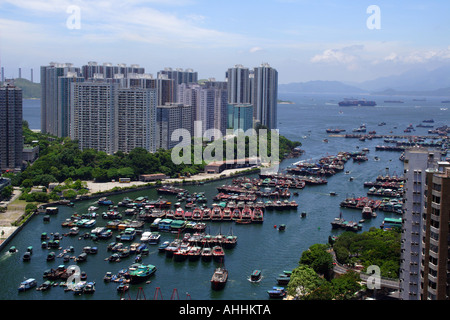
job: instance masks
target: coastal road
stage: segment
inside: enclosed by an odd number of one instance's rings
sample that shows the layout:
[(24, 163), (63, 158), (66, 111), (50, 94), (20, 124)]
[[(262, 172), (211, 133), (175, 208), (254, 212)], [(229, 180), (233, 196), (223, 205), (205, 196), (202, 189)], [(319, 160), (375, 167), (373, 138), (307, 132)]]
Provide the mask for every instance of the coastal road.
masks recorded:
[[(380, 286), (386, 288), (392, 289), (399, 290), (399, 280), (391, 279), (380, 277)], [(333, 250), (329, 251), (332, 255), (334, 262), (333, 271), (337, 274), (344, 274), (348, 271), (356, 271), (354, 270), (346, 267), (342, 265), (337, 262), (335, 254)], [(360, 275), (360, 277), (367, 285), (367, 280), (373, 275), (357, 271)]]

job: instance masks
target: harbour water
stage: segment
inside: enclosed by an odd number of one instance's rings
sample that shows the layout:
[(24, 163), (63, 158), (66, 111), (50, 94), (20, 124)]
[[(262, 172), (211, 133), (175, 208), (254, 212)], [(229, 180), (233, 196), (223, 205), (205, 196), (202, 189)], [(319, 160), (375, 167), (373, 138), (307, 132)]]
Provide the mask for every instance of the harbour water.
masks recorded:
[[(286, 168), (301, 160), (315, 161), (324, 156), (336, 154), (341, 151), (351, 152), (369, 148), (368, 161), (359, 163), (348, 161), (343, 172), (327, 178), (329, 184), (317, 186), (307, 186), (291, 197), (299, 203), (298, 209), (289, 211), (266, 211), (263, 224), (236, 224), (232, 222), (208, 222), (207, 231), (212, 234), (231, 232), (238, 237), (237, 247), (225, 251), (225, 265), (229, 272), (229, 280), (222, 291), (211, 291), (210, 280), (217, 263), (197, 261), (174, 262), (158, 252), (157, 246), (150, 246), (150, 254), (143, 257), (143, 262), (157, 266), (156, 274), (150, 278), (151, 282), (132, 286), (125, 296), (135, 299), (141, 286), (147, 299), (153, 299), (157, 288), (161, 290), (158, 299), (169, 300), (175, 289), (180, 299), (207, 300), (268, 300), (267, 290), (276, 285), (276, 277), (282, 272), (296, 267), (303, 251), (314, 243), (327, 243), (329, 235), (337, 235), (343, 231), (331, 229), (330, 222), (341, 213), (346, 220), (361, 220), (361, 211), (340, 208), (339, 203), (348, 196), (365, 196), (368, 189), (363, 187), (363, 182), (373, 180), (379, 175), (403, 175), (403, 163), (399, 160), (400, 152), (375, 151), (375, 146), (383, 144), (383, 139), (361, 140), (330, 136), (324, 130), (328, 128), (343, 128), (348, 132), (364, 123), (369, 131), (374, 130), (379, 134), (426, 135), (429, 128), (417, 128), (411, 133), (402, 132), (410, 124), (415, 126), (423, 120), (434, 118), (434, 127), (450, 124), (450, 114), (441, 98), (429, 98), (425, 101), (415, 101), (413, 97), (396, 97), (405, 103), (383, 103), (389, 97), (369, 97), (379, 104), (375, 107), (339, 107), (338, 102), (344, 97), (329, 95), (284, 94), (279, 97), (284, 100), (291, 100), (295, 104), (280, 104), (278, 117), (280, 133), (290, 139), (302, 142), (303, 155), (298, 158), (284, 160), (280, 168)], [(62, 257), (47, 263), (46, 258), (51, 249), (41, 249), (39, 240), (42, 232), (63, 234), (69, 232), (60, 224), (74, 213), (86, 213), (89, 206), (96, 205), (96, 199), (76, 203), (74, 207), (59, 206), (59, 214), (51, 216), (50, 222), (44, 222), (42, 215), (35, 216), (0, 254), (0, 299), (90, 300), (116, 300), (122, 296), (116, 291), (117, 283), (103, 283), (103, 277), (108, 270), (114, 274), (135, 262), (132, 256), (119, 262), (104, 261), (110, 254), (105, 247), (115, 239), (94, 242), (89, 239), (66, 236), (61, 241), (62, 249), (73, 246), (77, 256), (85, 246), (98, 246), (98, 254), (88, 255), (87, 262), (77, 264), (87, 274), (87, 281), (96, 281), (96, 292), (91, 295), (85, 294), (77, 296), (58, 286), (44, 292), (33, 290), (18, 293), (17, 287), (26, 278), (35, 278), (39, 284), (45, 281), (42, 277), (44, 271), (62, 264), (69, 265), (75, 262), (63, 263)], [(210, 206), (219, 186), (232, 180), (222, 180), (201, 185), (184, 187), (191, 192), (205, 192)], [(159, 198), (155, 188), (109, 197), (116, 203), (127, 197), (148, 196), (150, 200)], [(378, 217), (364, 221), (362, 232), (373, 227), (379, 228), (384, 216), (399, 217), (395, 214), (378, 212)], [(250, 283), (248, 278), (254, 269), (261, 269), (263, 278), (259, 283)], [(39, 119), (24, 111), (24, 119), (28, 120), (32, 129), (38, 129)], [(23, 263), (22, 256), (28, 246), (34, 246), (31, 261)], [(174, 234), (162, 233), (161, 241), (176, 238)], [(107, 221), (98, 216), (96, 226), (105, 226)], [(13, 245), (20, 251), (11, 255), (6, 249)], [(281, 232), (274, 226), (286, 224), (286, 230)], [(164, 197), (175, 202), (175, 197)], [(306, 212), (306, 217), (301, 217), (301, 212)], [(335, 192), (337, 196), (331, 196), (329, 192)], [(377, 125), (385, 121), (384, 127)]]

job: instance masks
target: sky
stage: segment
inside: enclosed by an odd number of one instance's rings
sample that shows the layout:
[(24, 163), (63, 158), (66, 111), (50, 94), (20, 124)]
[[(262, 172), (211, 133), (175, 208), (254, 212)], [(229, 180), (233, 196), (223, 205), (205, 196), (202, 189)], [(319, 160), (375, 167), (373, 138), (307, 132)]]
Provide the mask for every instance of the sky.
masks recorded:
[(54, 62), (69, 62), (80, 67), (89, 62), (138, 64), (154, 76), (165, 67), (180, 68), (191, 68), (198, 72), (200, 79), (211, 78), (224, 81), (226, 69), (238, 64), (251, 68), (267, 62), (279, 72), (279, 83), (302, 82), (314, 80), (331, 80), (349, 82), (360, 82), (413, 69), (433, 69), (450, 65), (450, 1), (384, 0), (208, 0), (113, 0), (109, 1), (75, 0), (0, 0), (0, 64), (4, 67), (6, 78), (18, 77), (18, 69), (22, 68), (22, 78), (30, 78), (30, 70), (34, 69), (34, 80), (39, 82), (39, 66)]

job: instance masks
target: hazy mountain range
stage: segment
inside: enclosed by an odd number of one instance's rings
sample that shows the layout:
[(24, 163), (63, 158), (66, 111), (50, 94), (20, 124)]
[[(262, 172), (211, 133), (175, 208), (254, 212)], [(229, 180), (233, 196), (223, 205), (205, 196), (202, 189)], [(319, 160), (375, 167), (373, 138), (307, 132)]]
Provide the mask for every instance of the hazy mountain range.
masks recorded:
[(363, 94), (402, 95), (416, 95), (439, 96), (450, 96), (450, 66), (437, 69), (431, 71), (419, 69), (412, 70), (399, 75), (387, 76), (359, 83), (354, 83), (335, 81), (318, 81), (298, 82), (279, 85), (279, 93), (297, 92), (306, 93), (329, 93), (352, 94)]
[[(417, 69), (406, 72), (402, 74), (383, 77), (368, 81), (357, 83), (353, 83), (337, 81), (319, 81), (296, 82), (285, 84), (279, 84), (278, 88), (279, 93), (325, 93), (354, 95), (361, 94), (401, 95), (445, 96), (450, 97), (450, 66), (432, 70)], [(15, 84), (23, 90), (23, 98), (40, 98), (40, 83), (33, 83), (25, 79), (15, 79)]]

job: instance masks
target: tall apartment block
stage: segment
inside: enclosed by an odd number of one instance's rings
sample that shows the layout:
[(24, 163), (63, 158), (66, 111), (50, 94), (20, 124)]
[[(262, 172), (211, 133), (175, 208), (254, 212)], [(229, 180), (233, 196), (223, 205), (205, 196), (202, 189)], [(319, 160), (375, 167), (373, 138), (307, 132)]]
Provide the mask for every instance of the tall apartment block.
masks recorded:
[(250, 81), (250, 74), (249, 69), (241, 65), (236, 65), (232, 68), (229, 68), (226, 74), (227, 81), (228, 99), (228, 103), (234, 104), (239, 103), (250, 103), (251, 98)]
[(425, 148), (411, 148), (406, 150), (404, 164), (404, 174), (406, 181), (405, 185), (404, 208), (402, 228), (401, 245), (400, 288), (400, 298), (404, 300), (420, 300), (421, 293), (420, 284), (420, 270), (422, 255), (423, 220), (424, 206), (424, 194), (426, 182), (426, 169), (435, 167), (437, 162), (440, 158), (440, 152), (429, 150)]
[[(192, 106), (178, 103), (167, 103), (166, 105), (157, 107), (156, 120), (156, 145), (157, 149), (170, 149), (177, 145), (181, 141), (172, 141), (172, 133), (177, 129), (185, 129), (191, 137), (193, 134), (193, 110)], [(189, 139), (188, 143), (190, 143)]]
[(117, 105), (115, 109), (115, 122), (116, 126), (115, 131), (115, 150), (119, 150), (127, 153), (138, 147), (143, 148), (150, 152), (156, 151), (156, 108), (157, 98), (156, 89), (146, 88), (121, 88), (117, 90)]
[(22, 90), (10, 83), (0, 87), (0, 170), (20, 170), (22, 166), (23, 140), (22, 119)]
[[(202, 123), (201, 130), (202, 130), (201, 135), (210, 129), (218, 129), (224, 136), (226, 129), (227, 95), (226, 83), (210, 79), (201, 85), (197, 84), (182, 84), (178, 86), (177, 93), (177, 102), (186, 105), (192, 106), (194, 121), (198, 121)], [(207, 139), (212, 139), (213, 135), (208, 135)]]
[(278, 72), (267, 63), (263, 63), (258, 67), (254, 68), (253, 102), (254, 108), (254, 116), (255, 122), (259, 123), (271, 129), (277, 129), (277, 114)]
[(81, 82), (72, 84), (72, 113), (71, 138), (78, 141), (81, 150), (88, 149), (94, 149), (98, 151), (103, 151), (109, 154), (113, 154), (116, 150), (115, 145), (115, 139), (116, 135), (115, 126), (115, 108), (117, 96), (116, 93), (118, 85), (110, 82), (98, 81), (96, 82)]
[(198, 73), (194, 71), (191, 69), (186, 69), (184, 70), (180, 68), (173, 69), (171, 68), (165, 68), (165, 69), (158, 72), (157, 74), (158, 78), (161, 75), (167, 75), (167, 78), (175, 80), (175, 84), (176, 86), (183, 83), (189, 84), (190, 83), (197, 83), (198, 81)]
[[(68, 135), (69, 130), (68, 126), (70, 113), (68, 101), (70, 86), (68, 82), (73, 81), (73, 78), (81, 76), (80, 68), (75, 68), (71, 63), (58, 63), (52, 62), (47, 66), (41, 66), (40, 72), (41, 76), (41, 132), (50, 134), (61, 137)], [(68, 79), (60, 80), (60, 77), (66, 77), (69, 75)]]
[(420, 272), (421, 280), (420, 286), (422, 291), (421, 296), (422, 300), (448, 300), (450, 296), (450, 265), (449, 261), (450, 239), (449, 227), (450, 219), (450, 163), (441, 161), (436, 168), (426, 169), (425, 202), (423, 219), (422, 242), (423, 253)]

